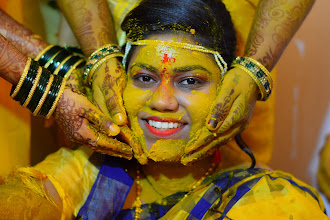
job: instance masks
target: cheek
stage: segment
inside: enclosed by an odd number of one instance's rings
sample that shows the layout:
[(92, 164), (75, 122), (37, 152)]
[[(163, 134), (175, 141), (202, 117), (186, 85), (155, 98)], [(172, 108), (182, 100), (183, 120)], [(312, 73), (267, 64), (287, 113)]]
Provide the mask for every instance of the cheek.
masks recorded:
[(123, 99), (125, 104), (125, 108), (127, 112), (130, 117), (135, 116), (140, 112), (142, 108), (150, 98), (152, 94), (150, 90), (143, 90), (138, 88), (134, 88), (132, 83), (130, 82), (128, 82), (123, 94)]

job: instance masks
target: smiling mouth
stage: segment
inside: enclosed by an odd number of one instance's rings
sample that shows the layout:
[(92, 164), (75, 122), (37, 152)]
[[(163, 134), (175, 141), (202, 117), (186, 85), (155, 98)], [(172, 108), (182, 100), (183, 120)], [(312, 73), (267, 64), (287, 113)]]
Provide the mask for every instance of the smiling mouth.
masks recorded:
[(147, 120), (144, 120), (146, 126), (149, 131), (156, 136), (162, 137), (166, 137), (172, 135), (176, 133), (185, 127), (186, 124), (178, 122), (172, 122), (149, 120), (151, 119)]

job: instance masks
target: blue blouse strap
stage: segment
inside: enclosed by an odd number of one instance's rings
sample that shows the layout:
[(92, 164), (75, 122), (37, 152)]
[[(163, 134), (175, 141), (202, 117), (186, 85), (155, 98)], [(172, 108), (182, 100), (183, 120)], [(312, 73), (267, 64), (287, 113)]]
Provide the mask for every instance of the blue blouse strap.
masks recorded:
[(89, 195), (86, 201), (80, 210), (77, 216), (77, 219), (91, 220), (94, 219), (115, 219), (118, 214), (121, 210), (123, 206), (127, 196), (133, 184), (134, 180), (124, 169), (123, 164), (128, 163), (124, 159), (109, 157), (111, 156), (107, 156), (103, 164), (93, 185)]

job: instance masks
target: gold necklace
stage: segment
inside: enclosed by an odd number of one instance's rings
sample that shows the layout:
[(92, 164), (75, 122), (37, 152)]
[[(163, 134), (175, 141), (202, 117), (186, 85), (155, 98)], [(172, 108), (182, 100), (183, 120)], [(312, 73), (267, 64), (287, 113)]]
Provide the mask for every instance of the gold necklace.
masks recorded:
[[(134, 203), (133, 202), (133, 207), (135, 207), (135, 220), (139, 220), (142, 212), (143, 211), (141, 207), (142, 205), (141, 196), (140, 198), (142, 189), (140, 179), (141, 179), (140, 175), (141, 173), (139, 168), (137, 166), (136, 181), (136, 199)], [(205, 179), (207, 177), (214, 171), (214, 169), (218, 163), (213, 162), (206, 172), (188, 191), (184, 196), (182, 199), (187, 198), (190, 193), (198, 187)]]

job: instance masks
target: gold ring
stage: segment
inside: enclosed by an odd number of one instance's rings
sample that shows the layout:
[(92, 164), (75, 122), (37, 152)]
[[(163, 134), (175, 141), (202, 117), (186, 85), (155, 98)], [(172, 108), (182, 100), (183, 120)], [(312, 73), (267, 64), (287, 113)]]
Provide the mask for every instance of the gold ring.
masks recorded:
[(98, 133), (97, 132), (98, 135), (96, 140), (92, 142), (89, 142), (89, 144), (93, 146), (97, 146), (98, 142), (100, 138), (100, 134)]

